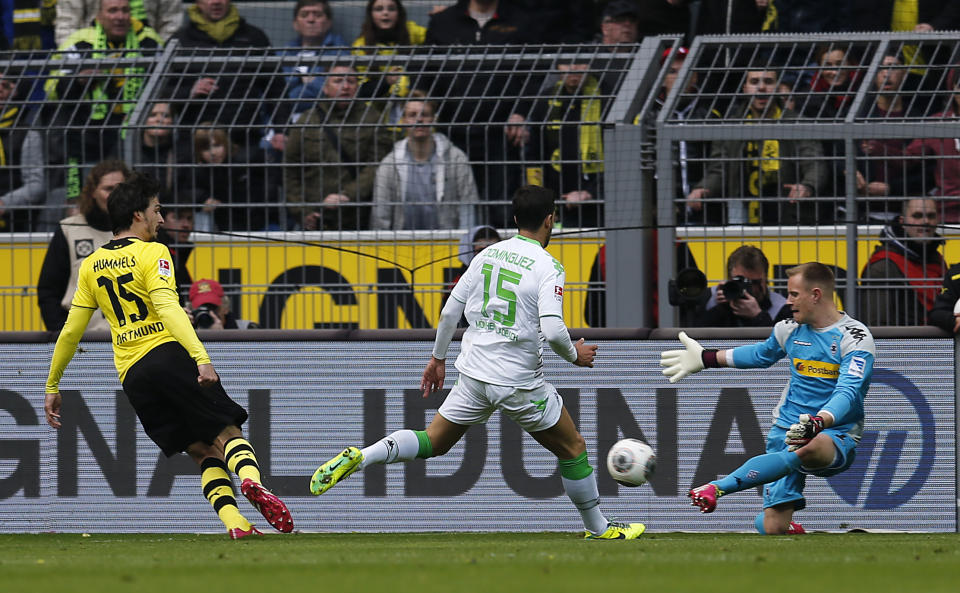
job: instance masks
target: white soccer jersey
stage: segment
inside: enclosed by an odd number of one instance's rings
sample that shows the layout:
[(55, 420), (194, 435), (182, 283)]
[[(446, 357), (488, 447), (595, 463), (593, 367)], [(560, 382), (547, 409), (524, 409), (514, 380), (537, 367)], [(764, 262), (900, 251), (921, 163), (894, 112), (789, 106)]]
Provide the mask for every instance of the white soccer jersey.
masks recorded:
[(528, 389), (544, 384), (542, 356), (543, 337), (540, 328), (540, 318), (550, 316), (562, 317), (562, 300), (565, 277), (564, 268), (537, 241), (518, 235), (510, 239), (489, 246), (476, 256), (451, 293), (451, 297), (465, 304), (465, 315), (469, 325), (463, 336), (461, 347), (455, 366), (463, 374), (488, 383)]

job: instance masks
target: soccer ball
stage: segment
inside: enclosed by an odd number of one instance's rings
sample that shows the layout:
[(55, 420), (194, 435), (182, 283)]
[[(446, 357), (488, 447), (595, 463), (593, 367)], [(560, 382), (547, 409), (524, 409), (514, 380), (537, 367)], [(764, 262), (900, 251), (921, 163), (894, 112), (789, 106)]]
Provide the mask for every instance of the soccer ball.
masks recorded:
[(635, 439), (628, 438), (619, 441), (610, 448), (607, 458), (607, 468), (611, 477), (624, 486), (633, 487), (639, 486), (647, 482), (654, 474), (656, 462), (656, 455), (652, 448), (645, 442)]

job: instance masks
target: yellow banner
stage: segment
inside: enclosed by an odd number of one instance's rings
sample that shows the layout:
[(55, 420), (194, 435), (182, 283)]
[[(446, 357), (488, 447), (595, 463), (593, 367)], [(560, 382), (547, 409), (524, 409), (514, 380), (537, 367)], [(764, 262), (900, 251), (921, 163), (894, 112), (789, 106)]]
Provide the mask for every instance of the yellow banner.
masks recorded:
[[(196, 244), (187, 265), (193, 279), (212, 278), (243, 289), (236, 307), (243, 317), (268, 328), (305, 329), (332, 327), (354, 327), (359, 329), (435, 327), (446, 291), (462, 266), (458, 258), (458, 247), (447, 240), (367, 241), (299, 243), (262, 240), (245, 243), (205, 242)], [(851, 275), (846, 269), (846, 241), (825, 236), (781, 236), (693, 237), (685, 238), (698, 266), (713, 284), (726, 278), (726, 257), (739, 246), (750, 243), (762, 249), (771, 263), (771, 279), (784, 286), (783, 269), (811, 260), (838, 266), (841, 277)], [(27, 331), (44, 330), (37, 302), (36, 287), (47, 244), (43, 243), (3, 243), (0, 251), (0, 285), (1, 331)], [(587, 327), (584, 315), (587, 282), (600, 245), (598, 238), (555, 237), (548, 250), (565, 265), (567, 282), (564, 300), (565, 321), (572, 328)], [(878, 243), (872, 239), (860, 239), (857, 248), (858, 268), (862, 268)], [(960, 262), (960, 241), (948, 240), (944, 250), (947, 263)]]
[[(297, 329), (344, 327), (368, 329), (436, 327), (444, 295), (462, 268), (457, 246), (449, 241), (410, 240), (393, 242), (373, 241), (299, 243), (295, 242), (255, 241), (241, 243), (208, 242), (196, 244), (186, 264), (192, 279), (211, 278), (228, 285), (242, 286), (241, 295), (234, 306), (242, 318), (254, 321), (266, 328)], [(47, 243), (0, 244), (0, 262), (9, 262), (0, 273), (4, 288), (0, 288), (3, 324), (0, 331), (27, 331), (44, 330), (35, 293)], [(584, 309), (587, 281), (600, 244), (597, 239), (555, 238), (547, 250), (564, 264), (566, 270), (565, 319), (570, 327), (584, 327)]]

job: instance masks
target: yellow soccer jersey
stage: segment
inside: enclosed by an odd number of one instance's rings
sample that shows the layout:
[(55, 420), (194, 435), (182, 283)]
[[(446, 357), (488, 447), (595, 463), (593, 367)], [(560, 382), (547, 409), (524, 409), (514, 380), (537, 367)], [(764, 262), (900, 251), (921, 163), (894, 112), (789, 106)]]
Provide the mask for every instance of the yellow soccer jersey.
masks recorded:
[[(77, 290), (71, 306), (93, 309), (100, 308), (110, 325), (116, 366), (121, 382), (129, 368), (152, 349), (161, 344), (176, 340), (175, 335), (180, 336), (180, 342), (198, 362), (209, 362), (206, 352), (189, 323), (187, 316), (179, 307), (171, 255), (164, 244), (156, 242), (146, 242), (136, 238), (127, 237), (112, 240), (86, 258), (80, 269)], [(158, 314), (158, 305), (166, 306), (172, 311), (162, 316)], [(172, 321), (178, 326), (174, 331), (167, 327)], [(177, 305), (170, 309), (171, 300)], [(188, 332), (179, 326), (185, 324)]]

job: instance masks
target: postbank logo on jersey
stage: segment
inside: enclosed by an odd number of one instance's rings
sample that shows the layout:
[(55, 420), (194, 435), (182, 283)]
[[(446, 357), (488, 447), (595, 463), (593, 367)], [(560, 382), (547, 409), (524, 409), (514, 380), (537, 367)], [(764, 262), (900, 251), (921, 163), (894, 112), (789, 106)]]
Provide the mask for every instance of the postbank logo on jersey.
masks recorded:
[(834, 380), (838, 379), (840, 364), (826, 363), (821, 361), (817, 361), (798, 359), (793, 359), (793, 366), (797, 373), (804, 376)]

